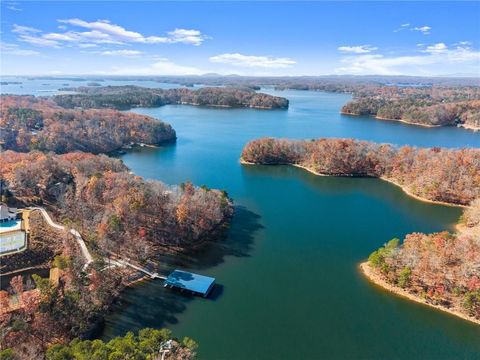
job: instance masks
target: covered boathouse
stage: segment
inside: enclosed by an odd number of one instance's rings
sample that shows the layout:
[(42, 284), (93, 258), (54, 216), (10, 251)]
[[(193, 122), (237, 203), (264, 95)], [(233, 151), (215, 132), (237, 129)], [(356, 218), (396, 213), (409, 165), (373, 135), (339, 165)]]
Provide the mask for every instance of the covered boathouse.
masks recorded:
[(200, 295), (207, 298), (215, 283), (215, 278), (210, 277), (197, 274), (185, 271), (179, 270), (175, 270), (169, 275), (165, 281), (164, 287), (169, 287), (183, 291), (187, 291), (196, 295)]

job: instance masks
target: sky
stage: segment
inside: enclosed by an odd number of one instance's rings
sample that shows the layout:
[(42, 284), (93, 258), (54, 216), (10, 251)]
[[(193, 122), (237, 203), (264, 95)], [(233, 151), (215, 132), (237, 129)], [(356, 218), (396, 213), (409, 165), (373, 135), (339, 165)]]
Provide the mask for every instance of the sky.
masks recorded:
[(262, 2), (246, 1), (240, 2), (72, 1), (9, 1), (1, 0), (1, 42), (0, 69), (2, 75), (197, 75), (208, 73), (266, 76), (282, 76), (346, 74), (363, 75), (480, 76), (480, 2), (363, 2), (359, 1), (351, 2)]

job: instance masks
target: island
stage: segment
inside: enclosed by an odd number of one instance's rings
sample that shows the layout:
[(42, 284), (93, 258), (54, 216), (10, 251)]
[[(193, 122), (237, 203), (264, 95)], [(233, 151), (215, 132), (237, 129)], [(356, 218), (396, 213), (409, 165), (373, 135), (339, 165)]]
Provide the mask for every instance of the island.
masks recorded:
[(65, 88), (60, 90), (76, 92), (72, 94), (63, 94), (54, 96), (53, 100), (59, 105), (65, 108), (113, 108), (121, 110), (125, 110), (135, 107), (156, 107), (171, 104), (182, 104), (200, 106), (231, 108), (282, 109), (287, 109), (289, 103), (287, 99), (257, 92), (250, 88), (244, 87), (240, 88), (232, 87), (207, 87), (194, 90), (186, 88), (163, 89), (155, 88), (147, 88), (129, 85), (125, 86), (85, 87)]
[(402, 187), (406, 193), (422, 200), (466, 207), (455, 234), (446, 231), (432, 234), (413, 233), (406, 236), (404, 240), (393, 239), (371, 254), (367, 262), (361, 264), (362, 271), (371, 281), (393, 292), (480, 324), (480, 178), (480, 149), (457, 149), (398, 147), (350, 139), (322, 139), (307, 141), (296, 141), (266, 138), (252, 141), (244, 147), (240, 160), (245, 164), (286, 165), (298, 166), (318, 175), (374, 177), (386, 180)]

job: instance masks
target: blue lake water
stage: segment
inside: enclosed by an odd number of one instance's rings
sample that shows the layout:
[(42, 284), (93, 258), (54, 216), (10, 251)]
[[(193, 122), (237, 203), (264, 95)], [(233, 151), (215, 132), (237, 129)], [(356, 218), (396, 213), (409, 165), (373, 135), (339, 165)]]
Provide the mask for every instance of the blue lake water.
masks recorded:
[[(264, 90), (290, 99), (289, 111), (275, 111), (244, 109), (214, 109), (189, 106), (171, 106), (134, 110), (169, 122), (177, 131), (178, 143), (164, 147), (135, 149), (121, 158), (138, 175), (174, 184), (189, 180), (197, 184), (226, 190), (235, 202), (236, 212), (226, 238), (195, 254), (173, 259), (164, 255), (162, 267), (177, 267), (215, 277), (218, 285), (210, 299), (185, 297), (164, 288), (160, 281), (143, 282), (127, 290), (118, 309), (108, 316), (102, 338), (106, 339), (148, 326), (171, 328), (177, 337), (190, 336), (199, 342), (200, 359), (480, 359), (480, 327), (446, 314), (392, 295), (370, 283), (360, 273), (357, 266), (371, 252), (390, 239), (415, 231), (431, 232), (452, 228), (461, 213), (461, 209), (421, 202), (407, 196), (397, 187), (376, 179), (317, 177), (300, 169), (282, 166), (243, 166), (238, 162), (242, 147), (249, 140), (265, 136), (295, 138), (348, 137), (402, 145), (460, 147), (480, 147), (480, 134), (457, 128), (436, 128), (430, 129), (364, 117), (350, 117), (339, 115), (339, 108), (349, 99), (350, 95), (300, 91)], [(45, 90), (57, 90), (61, 84), (41, 85), (52, 80), (41, 80), (35, 84), (29, 80), (20, 86), (7, 85), (18, 92), (38, 94)], [(154, 86), (143, 82), (137, 85)]]
[(358, 270), (358, 264), (387, 240), (415, 231), (431, 232), (451, 228), (461, 214), (461, 209), (424, 203), (406, 196), (399, 188), (376, 179), (362, 179), (319, 177), (292, 167), (243, 166), (238, 162), (242, 147), (249, 140), (265, 136), (296, 138), (349, 137), (388, 143), (447, 147), (480, 146), (480, 134), (452, 127), (430, 129), (363, 117), (341, 116), (338, 110), (350, 95), (300, 91), (267, 91), (291, 100), (289, 111), (272, 111), (245, 109), (213, 109), (190, 106), (172, 106), (133, 110), (169, 122), (177, 130), (177, 144), (155, 149), (139, 149), (121, 157), (136, 174), (174, 184), (188, 180), (226, 190), (235, 201), (236, 213), (227, 239), (206, 249), (202, 253), (179, 260), (164, 259), (169, 264), (217, 278), (218, 287), (212, 299), (186, 298), (163, 288), (161, 282), (144, 282), (126, 291), (121, 307), (107, 319), (104, 339), (147, 326), (169, 326), (177, 336), (189, 335), (200, 343), (199, 354), (201, 359), (428, 359), (479, 358), (480, 354), (480, 328), (454, 317), (392, 295), (366, 281)]

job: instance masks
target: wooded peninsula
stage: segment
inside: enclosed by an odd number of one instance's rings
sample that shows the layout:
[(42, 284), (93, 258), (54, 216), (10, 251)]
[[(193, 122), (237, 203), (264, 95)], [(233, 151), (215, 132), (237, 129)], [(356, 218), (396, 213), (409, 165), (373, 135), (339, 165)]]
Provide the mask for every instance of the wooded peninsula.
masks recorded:
[(424, 126), (461, 126), (471, 129), (480, 129), (480, 87), (453, 87), (441, 88), (419, 87), (398, 88), (394, 87), (378, 87), (370, 90), (356, 93), (353, 100), (344, 105), (341, 110), (342, 114), (355, 115), (363, 115), (374, 116), (379, 119), (401, 121), (406, 123)]
[[(29, 247), (24, 251), (2, 256), (0, 274), (15, 273), (33, 268), (52, 269), (56, 281), (36, 275), (11, 277), (9, 291), (0, 290), (0, 324), (3, 330), (0, 342), (2, 348), (1, 357), (58, 359), (61, 354), (73, 354), (86, 357), (98, 350), (115, 353), (116, 349), (130, 343), (135, 358), (143, 359), (167, 340), (165, 331), (158, 333), (151, 329), (104, 344), (97, 340), (92, 349), (92, 342), (82, 342), (76, 337), (88, 337), (99, 325), (125, 286), (138, 279), (132, 271), (122, 267), (111, 270), (110, 259), (121, 257), (142, 266), (155, 264), (157, 254), (176, 254), (190, 251), (222, 237), (233, 214), (232, 202), (224, 191), (195, 186), (188, 182), (174, 186), (168, 186), (159, 181), (147, 180), (135, 175), (119, 160), (97, 153), (106, 153), (134, 143), (159, 144), (175, 140), (175, 132), (169, 124), (149, 117), (107, 109), (65, 109), (55, 104), (52, 100), (30, 96), (2, 96), (0, 121), (3, 149), (0, 155), (0, 183), (2, 203), (24, 209), (29, 215)], [(167, 359), (192, 359), (195, 355), (195, 343), (191, 340), (178, 341), (170, 338), (172, 350)], [(45, 208), (65, 229), (52, 228), (39, 213), (38, 207)], [(93, 259), (90, 264), (74, 235), (82, 236)], [(146, 340), (155, 346), (149, 349), (143, 348)]]
[(155, 145), (176, 140), (176, 133), (169, 124), (150, 117), (108, 109), (88, 109), (84, 110), (72, 109), (65, 109), (57, 105), (49, 98), (40, 98), (32, 96), (9, 96), (3, 95), (0, 99), (0, 142), (4, 149), (26, 152), (31, 150), (50, 151), (57, 153), (66, 153), (74, 151), (82, 151), (94, 153), (106, 153), (117, 150), (126, 145), (144, 143), (142, 144)]
[(400, 186), (408, 193), (425, 200), (465, 206), (480, 196), (480, 149), (417, 148), (408, 146), (398, 147), (388, 144), (379, 144), (351, 139), (320, 139), (308, 141), (296, 141), (281, 139), (265, 138), (249, 142), (244, 148), (242, 154), (242, 161), (257, 164), (288, 164), (303, 167), (316, 174), (338, 176), (353, 176), (376, 177), (392, 182)]
[(480, 257), (480, 149), (456, 149), (399, 147), (349, 139), (321, 139), (309, 141), (295, 141), (267, 138), (252, 141), (244, 147), (241, 159), (243, 163), (272, 165), (279, 164), (299, 166), (318, 175), (345, 176), (361, 176), (381, 178), (399, 185), (409, 194), (431, 201), (467, 206), (456, 233), (442, 232), (431, 234), (414, 233), (407, 235), (401, 244), (398, 238), (392, 240), (370, 255), (368, 263), (361, 264), (363, 271), (372, 281), (394, 292), (475, 322), (480, 323), (480, 270), (478, 266)]

